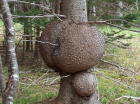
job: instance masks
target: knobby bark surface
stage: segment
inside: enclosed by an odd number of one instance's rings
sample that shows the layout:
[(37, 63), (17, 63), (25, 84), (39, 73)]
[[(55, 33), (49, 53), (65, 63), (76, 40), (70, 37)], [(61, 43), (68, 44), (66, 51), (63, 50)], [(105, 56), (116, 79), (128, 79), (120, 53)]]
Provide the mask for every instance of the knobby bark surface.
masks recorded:
[[(86, 74), (85, 75), (85, 76), (81, 74), (81, 71), (80, 73), (71, 74), (71, 75), (67, 77), (63, 77), (63, 74), (59, 74), (61, 75), (61, 80), (59, 93), (56, 99), (55, 100), (50, 102), (50, 104), (100, 104), (99, 100), (99, 96), (97, 91), (96, 88), (97, 83), (96, 76), (93, 75), (86, 72), (83, 72), (82, 73)], [(60, 9), (61, 14), (66, 15), (68, 19), (70, 19), (77, 23), (83, 22), (87, 22), (88, 21), (87, 16), (87, 9), (86, 0), (62, 0)], [(75, 88), (74, 83), (80, 83), (76, 85), (76, 86), (80, 88)], [(93, 91), (93, 93), (90, 93), (90, 90), (88, 88), (91, 88)], [(84, 77), (79, 78), (76, 77), (78, 76), (82, 76)], [(74, 78), (78, 80), (74, 81)], [(87, 76), (89, 75), (90, 77)], [(87, 81), (89, 82), (86, 82)], [(77, 86), (78, 85), (80, 86)], [(87, 89), (87, 92), (86, 90)]]
[[(100, 104), (99, 101), (98, 94), (96, 90), (96, 88), (94, 88), (95, 91), (92, 95), (88, 96), (81, 96), (77, 94), (79, 93), (77, 93), (75, 88), (74, 87), (72, 83), (73, 83), (73, 79), (76, 74), (77, 75), (79, 74), (77, 73), (74, 75), (72, 75), (68, 77), (65, 77), (61, 78), (61, 83), (59, 93), (57, 98), (56, 99), (55, 103), (57, 104), (57, 102), (59, 102), (58, 104)], [(94, 75), (92, 76), (94, 79), (94, 84), (97, 84), (97, 81)], [(84, 78), (82, 79), (81, 77), (81, 81), (82, 80), (87, 80), (85, 76), (85, 79)], [(89, 85), (85, 86), (88, 87), (88, 86)], [(84, 73), (86, 73), (85, 71)]]
[(5, 89), (3, 93), (4, 97), (3, 96), (4, 100), (3, 98), (3, 104), (13, 104), (14, 100), (14, 97), (16, 93), (17, 85), (18, 87), (19, 77), (19, 70), (16, 56), (15, 47), (15, 32), (13, 24), (13, 21), (10, 10), (7, 0), (1, 0), (0, 2), (2, 9), (3, 20), (5, 25), (5, 27), (7, 31), (8, 32), (6, 36), (8, 48), (8, 59), (9, 63), (8, 61), (9, 65), (8, 72), (9, 72), (8, 75), (9, 75), (8, 77), (8, 81)]

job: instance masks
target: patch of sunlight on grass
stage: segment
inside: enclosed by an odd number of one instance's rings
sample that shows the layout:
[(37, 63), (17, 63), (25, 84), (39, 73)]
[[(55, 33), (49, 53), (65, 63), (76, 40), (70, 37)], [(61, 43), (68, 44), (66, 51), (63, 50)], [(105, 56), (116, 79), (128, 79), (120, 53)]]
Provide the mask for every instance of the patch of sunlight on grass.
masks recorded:
[(1, 19), (0, 21), (0, 26), (4, 25), (3, 24), (3, 21)]
[(23, 30), (23, 25), (20, 24), (20, 23), (16, 23), (15, 22), (14, 27), (16, 31), (21, 30)]
[[(120, 41), (125, 43), (129, 43), (131, 44), (129, 48), (127, 49), (122, 49), (110, 44), (106, 45), (106, 49), (105, 53), (108, 54), (114, 54), (114, 56), (111, 56), (105, 57), (105, 59), (110, 60), (112, 61), (128, 67), (132, 67), (137, 70), (140, 68), (139, 62), (140, 58), (140, 33), (136, 32), (133, 32), (125, 30), (117, 34), (118, 35), (126, 34), (126, 36), (135, 36), (131, 39), (120, 40)], [(117, 31), (121, 30), (113, 27), (107, 26), (101, 26), (99, 27), (98, 27), (101, 31), (107, 33), (111, 33), (113, 31)], [(137, 28), (133, 28), (137, 30), (139, 29)]]
[(138, 41), (136, 40), (140, 37), (135, 38), (131, 39), (131, 43), (132, 43), (130, 47), (128, 49), (114, 48), (116, 47), (108, 48), (112, 46), (107, 47), (106, 52), (108, 54), (112, 54), (115, 56), (111, 56), (105, 57), (105, 59), (118, 63), (121, 65), (128, 67), (134, 68), (134, 69), (138, 70), (140, 67), (139, 61), (140, 59), (140, 52), (139, 54), (140, 50), (140, 46), (139, 48), (140, 44), (140, 41)]
[[(126, 49), (119, 48), (111, 44), (107, 44), (106, 47), (105, 54), (110, 54), (110, 56), (105, 56), (103, 59), (108, 61), (114, 63), (121, 65), (127, 68), (129, 68), (133, 70), (137, 73), (139, 73), (140, 71), (140, 63), (139, 65), (140, 57), (140, 33), (136, 32), (132, 32), (125, 30), (116, 35), (119, 35), (126, 34), (126, 36), (133, 36), (133, 38), (131, 39), (119, 40), (126, 43), (131, 43), (131, 45)], [(119, 97), (127, 95), (128, 96), (140, 96), (140, 92), (129, 88), (124, 87), (123, 85), (119, 84), (114, 81), (110, 79), (108, 79), (100, 75), (98, 77), (98, 73), (97, 72), (97, 76), (99, 80), (99, 90), (102, 104), (134, 104), (134, 102), (130, 100), (126, 99), (123, 99), (119, 101), (114, 100)], [(127, 70), (123, 71), (121, 71), (115, 67), (113, 67), (109, 65), (104, 65), (106, 66), (100, 65), (102, 66), (104, 70), (103, 71), (99, 71), (101, 72), (106, 76), (110, 78), (114, 79), (133, 88), (137, 88), (137, 90), (139, 90), (140, 76), (130, 73), (132, 72), (127, 72)], [(117, 31), (121, 30), (116, 28), (108, 26), (100, 26), (102, 27), (97, 27), (104, 33), (110, 33), (113, 31)], [(140, 30), (137, 28), (133, 28), (131, 29)], [(108, 70), (109, 69), (111, 70)], [(128, 75), (125, 75), (126, 74)]]

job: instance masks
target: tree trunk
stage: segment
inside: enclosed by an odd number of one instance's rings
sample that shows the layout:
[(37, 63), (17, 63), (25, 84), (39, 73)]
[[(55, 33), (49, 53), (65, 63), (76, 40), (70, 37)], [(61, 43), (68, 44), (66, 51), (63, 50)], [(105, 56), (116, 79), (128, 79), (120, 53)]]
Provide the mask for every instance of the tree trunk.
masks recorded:
[[(97, 81), (95, 76), (89, 73), (85, 72), (77, 72), (79, 73), (69, 75), (68, 77), (64, 77), (61, 73), (61, 79), (60, 88), (58, 96), (55, 100), (56, 101), (52, 101), (51, 104), (100, 104), (97, 91), (96, 88)], [(78, 23), (82, 22), (86, 22), (88, 21), (87, 16), (87, 9), (86, 0), (62, 0), (61, 5), (61, 14), (62, 14), (66, 15), (68, 19), (72, 19), (74, 22)]]
[(8, 76), (8, 81), (5, 89), (3, 93), (3, 97), (4, 96), (2, 100), (3, 100), (3, 104), (13, 104), (14, 100), (14, 97), (16, 93), (17, 85), (18, 87), (19, 77), (19, 72), (17, 60), (16, 56), (15, 47), (15, 32), (13, 24), (13, 21), (10, 10), (8, 3), (8, 1), (6, 0), (1, 0), (0, 2), (2, 9), (2, 13), (5, 26), (5, 27), (7, 31), (6, 37), (7, 41), (8, 49), (8, 56), (9, 66), (8, 73), (9, 71)]
[[(3, 93), (4, 93), (5, 86), (5, 82), (4, 77), (3, 68), (1, 56), (0, 57), (0, 92), (2, 96), (2, 99), (4, 99), (4, 97), (5, 97)], [(4, 104), (4, 100), (2, 100), (2, 104)]]
[[(35, 42), (35, 47), (34, 54), (34, 58), (37, 59), (39, 58), (39, 51), (38, 42)], [(36, 40), (39, 40), (40, 32), (40, 27), (38, 26), (36, 26)]]
[[(26, 35), (25, 41), (26, 40), (28, 40), (24, 43), (26, 43), (25, 47), (26, 46), (25, 50), (26, 48), (26, 51), (30, 51), (31, 49), (31, 43), (32, 45), (31, 41), (27, 41), (32, 39), (31, 38), (31, 36), (30, 38), (32, 31), (32, 26), (29, 19), (25, 19), (24, 24), (24, 35)], [(28, 37), (28, 35), (29, 35), (29, 36)]]
[(87, 22), (88, 21), (87, 16), (87, 9), (86, 0), (62, 0), (61, 5), (61, 14), (63, 14), (67, 16), (67, 18), (72, 20), (77, 23), (82, 22)]
[(56, 14), (60, 14), (60, 8), (61, 0), (55, 0), (54, 2), (55, 12)]
[(5, 83), (4, 79), (3, 70), (2, 62), (1, 55), (0, 56), (0, 87), (1, 93), (4, 91), (5, 87)]
[[(98, 94), (97, 91), (93, 92), (95, 93), (90, 96), (82, 96), (78, 95), (75, 89), (76, 88), (74, 88), (72, 83), (73, 83), (74, 76), (76, 76), (79, 74), (74, 74), (76, 75), (72, 75), (67, 77), (62, 77), (61, 79), (61, 83), (58, 98), (57, 96), (56, 101), (57, 101), (61, 104), (99, 104)], [(92, 77), (95, 79), (94, 82), (96, 85), (97, 81), (94, 75)], [(83, 79), (82, 79), (80, 80), (85, 80)], [(58, 104), (56, 102), (54, 103)], [(86, 73), (85, 71), (84, 73)]]
[(123, 10), (123, 1), (118, 1), (118, 5), (117, 12), (117, 16), (122, 17), (123, 17), (122, 8)]
[[(8, 49), (6, 36), (4, 36), (4, 44), (5, 48), (2, 49), (5, 49), (5, 55), (4, 64), (6, 65), (8, 62)], [(6, 34), (7, 34), (6, 30), (5, 33)]]

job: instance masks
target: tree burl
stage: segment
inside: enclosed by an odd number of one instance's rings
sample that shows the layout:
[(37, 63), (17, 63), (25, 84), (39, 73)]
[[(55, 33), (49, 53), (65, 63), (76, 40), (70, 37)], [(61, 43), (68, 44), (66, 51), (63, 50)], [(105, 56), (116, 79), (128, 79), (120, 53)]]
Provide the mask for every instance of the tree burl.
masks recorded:
[(47, 44), (40, 43), (40, 46), (39, 46), (42, 57), (48, 66), (55, 70), (59, 72), (70, 73), (74, 73), (87, 70), (93, 66), (96, 65), (103, 55), (104, 49), (104, 42), (105, 44), (104, 38), (100, 32), (98, 31), (96, 27), (90, 25), (85, 23), (83, 24), (77, 24), (69, 20), (66, 20), (62, 21), (55, 21), (48, 24), (47, 25), (41, 36), (40, 40), (44, 42), (48, 42), (53, 43), (53, 45), (51, 44), (45, 43)]

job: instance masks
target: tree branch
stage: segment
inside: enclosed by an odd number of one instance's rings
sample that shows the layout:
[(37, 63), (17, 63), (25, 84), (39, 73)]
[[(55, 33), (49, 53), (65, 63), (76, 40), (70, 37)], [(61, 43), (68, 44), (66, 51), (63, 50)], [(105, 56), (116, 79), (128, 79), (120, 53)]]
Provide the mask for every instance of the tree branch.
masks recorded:
[(115, 63), (110, 62), (105, 60), (101, 60), (101, 62), (114, 66), (121, 70), (128, 70), (128, 71), (133, 73), (134, 74), (138, 76), (140, 76), (140, 74), (136, 72), (132, 69), (126, 68), (122, 66)]
[(10, 0), (7, 2), (13, 2), (18, 3), (27, 4), (38, 7), (49, 12), (51, 12), (50, 8), (46, 6), (41, 5), (43, 4), (38, 4), (25, 1), (15, 0)]
[(30, 41), (32, 41), (44, 44), (48, 44), (54, 46), (58, 46), (58, 44), (55, 44), (50, 42), (44, 41), (32, 40), (21, 40), (23, 41), (27, 41), (25, 42)]
[(11, 2), (22, 3), (27, 4), (38, 7), (42, 9), (47, 11), (55, 16), (58, 20), (62, 21), (61, 17), (60, 19), (58, 15), (57, 17), (57, 13), (56, 15), (53, 10), (46, 6), (44, 6), (41, 4), (37, 4), (29, 2), (23, 1), (18, 1), (20, 0), (14, 1), (10, 0), (12, 1), (8, 1)]
[(119, 100), (123, 98), (131, 99), (135, 102), (139, 104), (140, 102), (140, 97), (128, 96), (123, 96), (118, 98), (114, 99), (116, 100)]
[(123, 19), (110, 19), (105, 21), (108, 21), (106, 22), (115, 21), (121, 21), (129, 24), (135, 27), (140, 27), (140, 25), (138, 24), (133, 23)]
[(109, 23), (109, 21), (107, 20), (105, 21), (91, 21), (80, 23), (78, 24), (86, 24), (84, 23), (93, 24), (104, 24), (114, 27), (124, 30), (126, 30), (134, 32), (140, 32), (139, 30), (135, 30), (127, 28), (120, 26)]
[(60, 17), (66, 18), (66, 16), (58, 14), (54, 15), (48, 14), (49, 15), (36, 16), (21, 16), (13, 15), (13, 18), (46, 18), (46, 17), (48, 18), (57, 17), (55, 16)]

